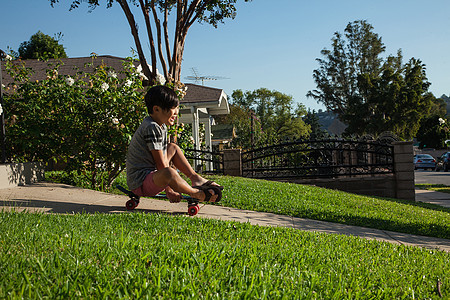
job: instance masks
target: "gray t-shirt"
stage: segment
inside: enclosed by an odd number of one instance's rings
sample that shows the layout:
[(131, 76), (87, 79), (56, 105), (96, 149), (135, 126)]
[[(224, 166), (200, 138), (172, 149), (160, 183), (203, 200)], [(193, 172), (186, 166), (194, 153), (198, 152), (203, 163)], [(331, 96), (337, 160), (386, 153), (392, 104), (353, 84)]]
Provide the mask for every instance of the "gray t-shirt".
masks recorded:
[(150, 150), (161, 150), (166, 154), (167, 146), (167, 127), (164, 123), (161, 127), (148, 115), (143, 121), (133, 136), (128, 148), (126, 160), (127, 184), (130, 190), (138, 189), (142, 184), (146, 176), (151, 172), (157, 169), (156, 164)]

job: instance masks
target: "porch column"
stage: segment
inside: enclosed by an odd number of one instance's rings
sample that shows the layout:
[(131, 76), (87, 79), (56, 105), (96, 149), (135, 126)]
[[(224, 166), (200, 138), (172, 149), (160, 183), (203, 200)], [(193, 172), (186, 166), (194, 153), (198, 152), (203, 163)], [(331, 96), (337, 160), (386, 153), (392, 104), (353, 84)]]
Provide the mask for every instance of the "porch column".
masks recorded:
[[(192, 122), (192, 131), (194, 142), (194, 149), (196, 150), (200, 150), (199, 128), (199, 121), (198, 108), (196, 107), (191, 107), (191, 112), (193, 121)], [(194, 166), (193, 165), (195, 171), (196, 170), (197, 172), (197, 167), (200, 162), (196, 159), (195, 158), (193, 162)], [(198, 153), (194, 154), (197, 155), (197, 154)]]
[[(210, 116), (209, 115), (205, 123), (205, 138), (206, 150), (208, 151), (212, 151), (211, 131), (211, 129), (212, 117)], [(209, 171), (213, 170), (213, 165), (212, 161), (208, 161), (207, 163), (206, 161), (206, 170)], [(207, 159), (212, 159), (211, 155), (210, 154), (206, 154), (208, 155), (205, 155)]]
[(192, 132), (194, 140), (194, 149), (199, 150), (200, 148), (199, 129), (199, 121), (198, 108), (196, 107), (191, 107), (191, 112), (193, 121), (192, 122)]

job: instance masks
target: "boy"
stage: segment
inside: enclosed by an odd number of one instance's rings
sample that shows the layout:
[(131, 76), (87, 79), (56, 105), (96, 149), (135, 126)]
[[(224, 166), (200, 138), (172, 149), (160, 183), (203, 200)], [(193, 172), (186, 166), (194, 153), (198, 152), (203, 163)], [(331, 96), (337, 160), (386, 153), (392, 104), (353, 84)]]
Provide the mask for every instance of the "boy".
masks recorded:
[[(145, 101), (149, 115), (143, 121), (133, 136), (128, 149), (126, 161), (127, 175), (127, 183), (130, 190), (138, 196), (153, 196), (165, 190), (168, 199), (172, 202), (181, 202), (181, 192), (201, 201), (219, 202), (221, 198), (222, 187), (211, 181), (207, 181), (193, 170), (180, 148), (175, 144), (167, 142), (167, 127), (174, 124), (178, 115), (179, 107), (179, 102), (175, 91), (165, 86), (155, 86), (150, 89), (145, 96)], [(170, 167), (170, 162), (191, 180), (192, 187), (182, 178), (174, 168)]]

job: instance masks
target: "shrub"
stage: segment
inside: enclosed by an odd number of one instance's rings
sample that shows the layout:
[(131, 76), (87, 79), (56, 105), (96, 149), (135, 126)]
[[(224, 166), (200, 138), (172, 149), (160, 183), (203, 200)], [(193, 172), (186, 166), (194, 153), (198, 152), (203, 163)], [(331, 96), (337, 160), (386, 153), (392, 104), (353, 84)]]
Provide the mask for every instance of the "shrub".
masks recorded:
[(9, 160), (18, 162), (29, 161), (56, 161), (64, 163), (66, 172), (76, 171), (88, 178), (92, 188), (109, 186), (125, 167), (125, 157), (128, 144), (134, 132), (147, 112), (142, 100), (144, 91), (140, 75), (136, 70), (130, 58), (123, 62), (123, 69), (118, 72), (102, 63), (91, 72), (78, 71), (75, 77), (59, 75), (58, 70), (62, 64), (49, 65), (46, 79), (40, 81), (30, 82), (31, 71), (23, 65), (7, 62), (7, 71), (15, 81), (6, 88), (5, 109), (8, 114), (6, 122), (7, 146), (9, 150)]

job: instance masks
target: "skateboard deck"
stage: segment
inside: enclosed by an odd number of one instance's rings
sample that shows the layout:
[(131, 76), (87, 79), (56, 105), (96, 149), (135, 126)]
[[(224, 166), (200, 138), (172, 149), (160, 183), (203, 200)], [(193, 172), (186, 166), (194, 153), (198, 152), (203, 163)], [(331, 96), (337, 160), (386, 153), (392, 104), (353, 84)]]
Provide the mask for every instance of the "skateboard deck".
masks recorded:
[[(125, 205), (127, 210), (134, 210), (138, 205), (140, 201), (140, 197), (132, 192), (119, 185), (116, 185), (117, 188), (125, 194), (129, 196), (130, 198), (126, 203)], [(190, 216), (194, 216), (198, 213), (199, 209), (199, 201), (196, 199), (189, 196), (182, 195), (182, 199), (187, 201), (188, 203), (188, 213)], [(167, 196), (164, 194), (157, 194), (159, 195), (151, 196), (153, 198), (167, 199)]]

